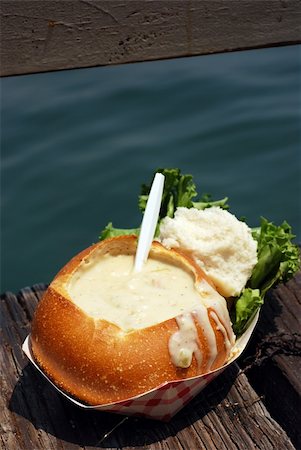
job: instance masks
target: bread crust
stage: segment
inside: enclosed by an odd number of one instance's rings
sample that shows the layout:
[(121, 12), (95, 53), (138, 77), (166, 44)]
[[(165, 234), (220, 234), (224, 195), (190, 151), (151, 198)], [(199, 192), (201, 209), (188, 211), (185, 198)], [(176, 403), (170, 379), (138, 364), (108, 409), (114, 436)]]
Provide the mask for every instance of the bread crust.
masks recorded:
[[(173, 318), (146, 328), (125, 332), (115, 325), (105, 320), (92, 318), (72, 302), (66, 287), (72, 275), (81, 263), (94, 252), (118, 254), (135, 254), (137, 241), (135, 236), (122, 236), (100, 242), (82, 251), (63, 267), (52, 282), (38, 305), (32, 324), (31, 347), (36, 362), (55, 384), (70, 395), (90, 405), (101, 405), (123, 400), (141, 394), (158, 386), (165, 382), (183, 379), (203, 374), (206, 370), (210, 352), (208, 340), (199, 324), (195, 321), (203, 356), (202, 364), (198, 365), (194, 356), (190, 366), (184, 369), (178, 368), (172, 363), (168, 348), (169, 339), (178, 329), (177, 320)], [(205, 278), (211, 285), (213, 284), (190, 257), (175, 250), (167, 250), (158, 242), (153, 242), (150, 256), (178, 265), (191, 272), (197, 282)], [(215, 335), (218, 353), (211, 367), (211, 371), (223, 365), (229, 355), (229, 351), (226, 347), (224, 335), (209, 314), (209, 307), (208, 316)]]

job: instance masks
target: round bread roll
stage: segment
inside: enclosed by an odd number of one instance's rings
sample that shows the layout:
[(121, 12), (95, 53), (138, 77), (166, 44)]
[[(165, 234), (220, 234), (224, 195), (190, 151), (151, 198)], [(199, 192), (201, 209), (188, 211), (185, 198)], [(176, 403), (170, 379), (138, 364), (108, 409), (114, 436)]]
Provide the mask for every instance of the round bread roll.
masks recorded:
[(190, 257), (175, 250), (168, 250), (158, 242), (153, 242), (148, 260), (140, 273), (134, 273), (132, 269), (137, 243), (136, 236), (122, 236), (99, 242), (78, 254), (58, 273), (38, 305), (32, 324), (31, 347), (34, 359), (51, 380), (61, 389), (75, 398), (91, 405), (101, 405), (123, 400), (141, 394), (169, 381), (179, 380), (203, 374), (222, 366), (228, 358), (235, 339), (232, 329), (225, 299), (218, 294), (212, 283)]

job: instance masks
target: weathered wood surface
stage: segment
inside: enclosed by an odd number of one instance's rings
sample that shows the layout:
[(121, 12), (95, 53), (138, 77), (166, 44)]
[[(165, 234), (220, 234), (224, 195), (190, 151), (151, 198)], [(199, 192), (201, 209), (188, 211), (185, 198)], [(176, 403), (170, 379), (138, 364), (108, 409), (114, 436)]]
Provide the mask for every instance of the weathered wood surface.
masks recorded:
[(285, 285), (280, 285), (269, 293), (262, 310), (261, 318), (243, 360), (244, 371), (259, 395), (264, 396), (266, 406), (277, 421), (284, 427), (297, 448), (301, 448), (301, 272)]
[(122, 63), (188, 56), (280, 45), (301, 43), (301, 2), (297, 0), (165, 0), (148, 1), (52, 0), (38, 1), (2, 0), (0, 4), (1, 36), (1, 76)]
[[(11, 450), (20, 449), (70, 449), (87, 448), (130, 449), (137, 448), (150, 449), (179, 449), (183, 450), (206, 449), (236, 450), (265, 449), (291, 449), (295, 448), (281, 426), (271, 417), (260, 396), (254, 391), (245, 375), (235, 363), (231, 366), (167, 424), (144, 419), (128, 418), (103, 412), (83, 410), (75, 406), (58, 394), (50, 384), (29, 364), (21, 349), (21, 344), (29, 331), (32, 316), (38, 301), (45, 289), (44, 284), (21, 290), (19, 294), (6, 293), (1, 296), (1, 314), (0, 377), (1, 381), (0, 418), (1, 435), (0, 440), (3, 449)], [(279, 393), (283, 387), (278, 386)]]

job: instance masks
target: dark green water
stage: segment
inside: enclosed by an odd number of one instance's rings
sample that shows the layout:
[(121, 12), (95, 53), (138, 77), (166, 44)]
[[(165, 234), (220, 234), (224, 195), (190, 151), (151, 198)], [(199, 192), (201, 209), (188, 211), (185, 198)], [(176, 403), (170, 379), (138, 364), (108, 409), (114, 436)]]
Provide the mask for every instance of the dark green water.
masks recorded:
[(61, 266), (76, 253), (96, 240), (101, 229), (111, 220), (118, 227), (139, 226), (140, 214), (136, 205), (141, 182), (150, 181), (153, 170), (158, 167), (180, 167), (184, 173), (193, 173), (200, 192), (211, 192), (215, 198), (230, 196), (231, 210), (238, 216), (245, 216), (251, 226), (257, 225), (261, 214), (279, 224), (285, 219), (293, 226), (297, 240), (301, 242), (300, 209), (301, 122), (301, 60), (300, 46), (183, 59), (7, 78), (2, 80), (1, 109), (2, 224), (1, 291), (18, 289), (39, 282), (49, 282)]

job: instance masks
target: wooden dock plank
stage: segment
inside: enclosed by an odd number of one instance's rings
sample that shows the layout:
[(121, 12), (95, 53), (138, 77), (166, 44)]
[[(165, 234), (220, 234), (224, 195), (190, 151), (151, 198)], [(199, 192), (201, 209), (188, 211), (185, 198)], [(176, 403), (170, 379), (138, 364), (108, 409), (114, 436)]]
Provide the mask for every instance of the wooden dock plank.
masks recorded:
[(27, 361), (21, 350), (21, 345), (30, 328), (31, 318), (38, 301), (47, 286), (37, 285), (24, 289), (17, 295), (6, 293), (1, 296), (1, 343), (0, 356), (1, 378), (0, 422), (2, 428), (1, 439), (3, 449), (70, 449), (103, 447), (108, 449), (115, 448), (129, 449), (140, 448), (152, 450), (157, 449), (204, 449), (247, 450), (251, 448), (274, 449), (276, 440), (278, 449), (295, 449), (281, 427), (270, 415), (258, 394), (252, 388), (245, 375), (235, 363), (213, 382), (167, 424), (150, 420), (127, 417), (96, 411), (86, 411), (75, 406), (56, 392), (53, 388)]
[(2, 0), (0, 4), (1, 36), (0, 58), (1, 62), (0, 74), (4, 76), (64, 69), (87, 67), (206, 54), (229, 51), (301, 43), (301, 5), (299, 0), (195, 0), (185, 1), (179, 0), (121, 1), (79, 0), (49, 0), (39, 1)]
[(259, 322), (241, 365), (252, 384), (258, 393), (263, 396), (268, 409), (274, 417), (286, 431), (297, 448), (301, 448), (300, 418), (301, 414), (301, 295), (301, 271), (295, 277), (286, 284), (279, 285), (276, 289), (270, 291), (261, 312), (261, 316)]
[(45, 432), (37, 433), (34, 427), (28, 427), (22, 418), (22, 414), (26, 413), (32, 406), (32, 399), (26, 396), (24, 391), (22, 390), (17, 400), (20, 414), (12, 416), (10, 412), (7, 408), (7, 403), (15, 387), (17, 380), (21, 380), (24, 375), (22, 371), (23, 365), (26, 361), (23, 356), (20, 344), (28, 332), (29, 327), (29, 323), (26, 319), (24, 311), (22, 311), (16, 297), (12, 294), (8, 294), (6, 303), (1, 298), (1, 394), (0, 400), (1, 416), (1, 422), (2, 430), (1, 437), (4, 447), (2, 448), (25, 448), (45, 448), (54, 449), (53, 440), (52, 436), (47, 436)]

